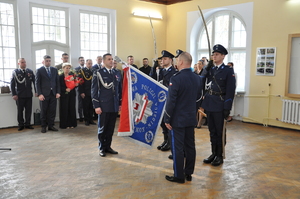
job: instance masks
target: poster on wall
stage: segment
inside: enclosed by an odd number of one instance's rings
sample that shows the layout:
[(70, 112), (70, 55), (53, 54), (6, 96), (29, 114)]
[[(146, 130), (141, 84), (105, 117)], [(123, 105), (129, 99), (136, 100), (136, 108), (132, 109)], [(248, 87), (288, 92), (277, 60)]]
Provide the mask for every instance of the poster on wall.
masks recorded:
[(264, 48), (257, 48), (257, 52), (256, 71), (256, 75), (274, 76), (275, 72), (275, 64), (276, 52), (276, 48), (274, 47), (266, 47)]

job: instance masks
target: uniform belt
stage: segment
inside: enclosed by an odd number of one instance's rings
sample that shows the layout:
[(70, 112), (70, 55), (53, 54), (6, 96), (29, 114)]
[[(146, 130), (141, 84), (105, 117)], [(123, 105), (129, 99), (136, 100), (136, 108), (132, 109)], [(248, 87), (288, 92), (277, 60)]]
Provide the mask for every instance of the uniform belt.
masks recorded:
[(214, 95), (221, 96), (219, 95), (224, 95), (227, 93), (220, 92), (216, 92), (212, 90), (208, 90), (208, 94), (210, 95)]

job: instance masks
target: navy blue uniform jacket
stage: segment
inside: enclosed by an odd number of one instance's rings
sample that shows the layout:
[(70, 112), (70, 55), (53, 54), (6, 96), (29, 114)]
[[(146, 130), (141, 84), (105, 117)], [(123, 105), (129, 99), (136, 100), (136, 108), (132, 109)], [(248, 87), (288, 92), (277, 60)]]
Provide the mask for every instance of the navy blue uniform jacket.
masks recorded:
[[(34, 89), (36, 93), (35, 78), (35, 76), (32, 70), (27, 68), (25, 69), (25, 73), (20, 69), (15, 69), (13, 72), (11, 82), (11, 86), (12, 96), (16, 95), (20, 98), (26, 98), (33, 97), (32, 90), (32, 84), (34, 85)], [(21, 81), (24, 79), (25, 78), (25, 82), (20, 84), (17, 80)]]
[[(204, 99), (202, 103), (202, 107), (207, 111), (212, 112), (220, 112), (224, 110), (224, 109), (229, 110), (231, 110), (232, 105), (235, 93), (235, 86), (236, 82), (233, 68), (231, 68), (223, 63), (219, 68), (217, 71), (216, 67), (214, 67), (209, 71), (206, 77), (207, 77), (207, 83), (211, 83), (210, 88), (206, 93), (204, 97)], [(210, 94), (209, 90), (213, 91), (214, 92), (222, 93), (222, 95), (221, 96), (217, 94)]]
[[(102, 112), (118, 112), (119, 110), (119, 106), (121, 103), (121, 93), (120, 82), (121, 80), (117, 73), (113, 70), (112, 69), (112, 74), (109, 74), (108, 70), (104, 67), (104, 68), (100, 69), (96, 72), (94, 72), (92, 82), (92, 88), (91, 92), (92, 96), (91, 95), (94, 108), (101, 108)], [(100, 75), (101, 75), (104, 85), (109, 85), (112, 81), (113, 83), (113, 87), (108, 89), (109, 88), (105, 88), (98, 77)]]
[(184, 69), (175, 74), (170, 80), (170, 83), (168, 89), (168, 93), (165, 111), (164, 116), (164, 122), (171, 124), (172, 127), (186, 127), (193, 126), (197, 124), (196, 117), (196, 100), (200, 98), (202, 86), (202, 82), (201, 77), (192, 72), (190, 68)]
[(49, 96), (51, 92), (52, 92), (54, 96), (58, 93), (60, 94), (60, 85), (58, 71), (55, 67), (50, 66), (51, 78), (49, 77), (47, 72), (44, 66), (43, 66), (36, 70), (36, 86), (38, 95), (40, 95)]

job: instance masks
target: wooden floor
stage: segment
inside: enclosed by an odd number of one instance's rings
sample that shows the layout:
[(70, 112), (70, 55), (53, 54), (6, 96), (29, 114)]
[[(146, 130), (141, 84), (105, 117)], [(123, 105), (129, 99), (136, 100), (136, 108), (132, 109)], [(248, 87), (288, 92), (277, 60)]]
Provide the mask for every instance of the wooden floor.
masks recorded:
[(234, 121), (228, 124), (227, 133), (227, 157), (223, 165), (218, 167), (203, 164), (202, 160), (210, 154), (210, 146), (207, 126), (196, 131), (196, 138), (197, 156), (195, 172), (193, 176), (193, 181), (182, 184), (173, 183), (165, 180), (165, 175), (173, 175), (172, 161), (167, 158), (170, 152), (157, 151), (156, 146), (162, 142), (162, 134), (158, 132), (153, 148), (148, 148), (138, 145), (127, 138), (114, 136), (112, 148), (119, 151), (119, 155), (109, 155), (103, 158), (98, 155), (96, 126), (86, 127), (83, 123), (79, 123), (78, 127), (74, 129), (62, 130), (55, 132), (40, 133), (41, 128), (36, 125), (34, 130), (24, 130), (18, 133), (17, 128), (0, 129), (0, 148), (11, 147), (12, 151), (0, 151), (0, 198), (10, 199), (21, 198), (73, 198), (102, 198), (106, 199), (157, 198), (161, 199), (170, 198), (251, 198), (300, 198), (300, 132), (256, 125)]

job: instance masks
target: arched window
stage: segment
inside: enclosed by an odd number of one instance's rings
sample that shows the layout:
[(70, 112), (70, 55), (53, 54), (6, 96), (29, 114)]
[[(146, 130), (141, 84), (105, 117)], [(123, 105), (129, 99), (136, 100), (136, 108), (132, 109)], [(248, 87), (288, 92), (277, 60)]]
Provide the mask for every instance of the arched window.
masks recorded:
[[(237, 75), (237, 91), (245, 91), (245, 78), (246, 56), (246, 31), (244, 23), (240, 16), (236, 12), (226, 10), (217, 12), (210, 16), (207, 21), (207, 27), (208, 29), (211, 47), (216, 44), (220, 44), (224, 46), (228, 50), (228, 54), (225, 58), (224, 62), (226, 65), (229, 61), (234, 63), (234, 70)], [(203, 57), (208, 57), (208, 49), (207, 36), (204, 25), (200, 30), (197, 52), (198, 58), (199, 60)]]

